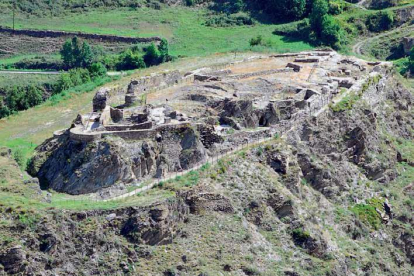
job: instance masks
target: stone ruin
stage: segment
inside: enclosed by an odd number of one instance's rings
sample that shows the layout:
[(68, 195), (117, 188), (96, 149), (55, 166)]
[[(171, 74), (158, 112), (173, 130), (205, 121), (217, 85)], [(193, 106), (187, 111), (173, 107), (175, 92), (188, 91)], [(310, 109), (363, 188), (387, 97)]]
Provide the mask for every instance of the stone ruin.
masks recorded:
[[(78, 117), (68, 131), (57, 132), (54, 137), (59, 145), (39, 171), (39, 178), (53, 189), (74, 194), (95, 192), (113, 186), (136, 184), (148, 178), (161, 178), (170, 173), (185, 171), (203, 163), (209, 158), (224, 154), (245, 144), (282, 134), (298, 124), (323, 112), (334, 98), (345, 91), (360, 91), (372, 75), (380, 75), (389, 65), (385, 63), (371, 63), (355, 58), (344, 57), (330, 49), (310, 52), (255, 57), (244, 61), (204, 68), (183, 74), (177, 71), (162, 73), (131, 81), (124, 94), (116, 94), (105, 88), (99, 90), (94, 97), (92, 112)], [(54, 166), (62, 167), (57, 175), (50, 175), (49, 170)], [(76, 151), (62, 159), (61, 154)], [(78, 158), (80, 152), (89, 158)], [(88, 144), (96, 144), (92, 151)], [(66, 160), (72, 160), (69, 165)]]

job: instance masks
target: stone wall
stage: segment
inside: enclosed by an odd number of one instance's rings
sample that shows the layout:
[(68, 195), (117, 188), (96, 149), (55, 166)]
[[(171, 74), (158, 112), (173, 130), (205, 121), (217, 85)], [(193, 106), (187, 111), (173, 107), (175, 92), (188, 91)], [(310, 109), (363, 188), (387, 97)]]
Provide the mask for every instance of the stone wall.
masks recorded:
[(143, 43), (160, 42), (162, 38), (158, 37), (150, 37), (146, 38), (132, 37), (121, 36), (109, 35), (93, 34), (77, 32), (54, 31), (50, 30), (34, 30), (24, 29), (14, 30), (10, 28), (4, 27), (0, 27), (0, 33), (7, 33), (19, 35), (23, 35), (41, 38), (52, 37), (71, 37), (76, 36), (81, 38), (95, 40), (113, 42), (132, 43), (130, 44)]
[(100, 118), (100, 124), (104, 126), (111, 122), (112, 121), (111, 118), (111, 108), (110, 106), (106, 106), (104, 110), (102, 112)]
[(107, 126), (104, 128), (108, 131), (120, 131), (137, 130), (152, 129), (153, 123), (150, 121), (139, 124), (129, 125), (115, 125)]

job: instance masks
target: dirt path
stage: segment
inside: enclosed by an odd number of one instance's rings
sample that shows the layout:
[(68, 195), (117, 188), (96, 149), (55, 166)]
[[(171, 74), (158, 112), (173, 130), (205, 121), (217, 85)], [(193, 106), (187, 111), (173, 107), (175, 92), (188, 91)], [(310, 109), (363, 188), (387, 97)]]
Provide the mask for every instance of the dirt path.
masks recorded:
[(402, 31), (406, 31), (407, 34), (409, 30), (414, 30), (414, 25), (409, 25), (407, 26), (402, 26), (397, 28), (390, 31), (384, 32), (374, 36), (366, 38), (356, 43), (352, 48), (352, 52), (358, 55), (364, 55), (363, 51), (363, 47), (368, 44), (374, 40), (384, 37), (385, 37), (394, 33)]

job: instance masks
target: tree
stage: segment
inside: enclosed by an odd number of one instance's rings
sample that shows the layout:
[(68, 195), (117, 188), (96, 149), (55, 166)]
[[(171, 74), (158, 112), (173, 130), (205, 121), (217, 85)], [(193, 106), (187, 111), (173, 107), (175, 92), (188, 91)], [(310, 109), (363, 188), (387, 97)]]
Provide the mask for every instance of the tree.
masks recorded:
[(82, 64), (81, 63), (82, 51), (80, 45), (79, 40), (76, 36), (72, 38), (72, 52), (73, 62), (72, 67), (81, 67)]
[(144, 60), (147, 66), (150, 66), (159, 64), (160, 57), (160, 53), (154, 43), (152, 43), (146, 50), (146, 52), (144, 56)]
[(312, 30), (316, 33), (317, 37), (320, 37), (322, 32), (322, 23), (324, 16), (328, 14), (329, 9), (329, 5), (327, 1), (325, 0), (315, 0), (313, 3), (312, 8), (311, 15), (310, 13), (309, 19)]
[(166, 39), (162, 39), (159, 46), (158, 45), (158, 49), (160, 56), (160, 62), (166, 62), (168, 61), (170, 57), (169, 52), (169, 45), (167, 40)]
[(137, 53), (136, 53), (130, 49), (124, 53), (121, 57), (120, 63), (117, 65), (117, 69), (120, 70), (131, 70), (135, 69), (144, 68), (146, 67), (146, 63), (145, 63), (143, 58)]
[(324, 15), (322, 19), (322, 24), (321, 39), (323, 43), (330, 46), (334, 48), (339, 48), (340, 46), (342, 29), (338, 22), (335, 19), (335, 18), (330, 15)]
[(329, 4), (327, 0), (315, 0), (313, 3), (312, 10), (309, 19), (311, 28), (313, 32), (311, 35), (316, 42), (331, 46), (336, 49), (340, 47), (341, 40), (343, 31), (340, 25), (333, 16), (328, 14), (329, 10)]
[(99, 63), (94, 63), (89, 67), (90, 77), (93, 78), (104, 76), (107, 74), (107, 69), (102, 63), (98, 62)]
[(66, 68), (70, 69), (71, 68), (84, 68), (89, 67), (93, 63), (94, 59), (94, 53), (89, 44), (85, 40), (80, 47), (80, 40), (75, 36), (71, 40), (67, 40), (63, 45), (60, 51), (61, 57)]
[(33, 85), (29, 85), (27, 88), (26, 98), (27, 100), (27, 108), (35, 106), (43, 102), (43, 92), (40, 88)]
[(59, 79), (56, 85), (56, 89), (54, 89), (54, 94), (56, 94), (68, 89), (74, 86), (70, 75), (69, 73), (63, 73), (65, 74), (61, 74)]
[(79, 58), (80, 59), (81, 67), (85, 68), (91, 66), (93, 62), (94, 58), (94, 56), (90, 46), (86, 41), (84, 41), (82, 46), (81, 55)]
[(306, 9), (306, 0), (274, 0), (276, 6), (275, 10), (279, 10), (282, 16), (287, 19), (292, 19), (294, 20), (302, 18), (304, 16)]
[(61, 50), (60, 51), (61, 57), (65, 66), (69, 68), (70, 67), (72, 67), (73, 63), (72, 48), (72, 44), (70, 40), (67, 40), (63, 45)]

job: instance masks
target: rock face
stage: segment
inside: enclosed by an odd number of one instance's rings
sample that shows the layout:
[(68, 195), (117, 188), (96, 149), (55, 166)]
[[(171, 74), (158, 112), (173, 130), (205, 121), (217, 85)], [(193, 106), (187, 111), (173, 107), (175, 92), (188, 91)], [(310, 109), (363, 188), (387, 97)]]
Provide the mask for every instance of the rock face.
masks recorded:
[(168, 131), (162, 134), (162, 138), (159, 142), (151, 140), (142, 140), (128, 143), (120, 138), (106, 138), (98, 141), (86, 142), (71, 140), (67, 134), (48, 140), (37, 149), (37, 154), (30, 166), (31, 173), (39, 178), (42, 186), (71, 194), (82, 194), (96, 192), (103, 188), (111, 187), (117, 184), (125, 184), (151, 177), (164, 175), (168, 172), (188, 169), (204, 160), (206, 154), (204, 148), (195, 131), (191, 128), (181, 128), (174, 131)]
[(404, 37), (402, 43), (405, 55), (409, 55), (411, 50), (414, 46), (414, 37)]
[(140, 244), (157, 245), (167, 244), (171, 243), (178, 230), (178, 223), (183, 221), (188, 213), (188, 208), (180, 199), (172, 203), (161, 204), (151, 207), (147, 213), (138, 212), (130, 215), (130, 216), (123, 226), (120, 233), (124, 236), (128, 238), (131, 242)]
[(105, 88), (101, 88), (95, 95), (93, 99), (93, 111), (96, 112), (101, 111), (106, 108), (108, 98), (109, 96), (109, 89)]

